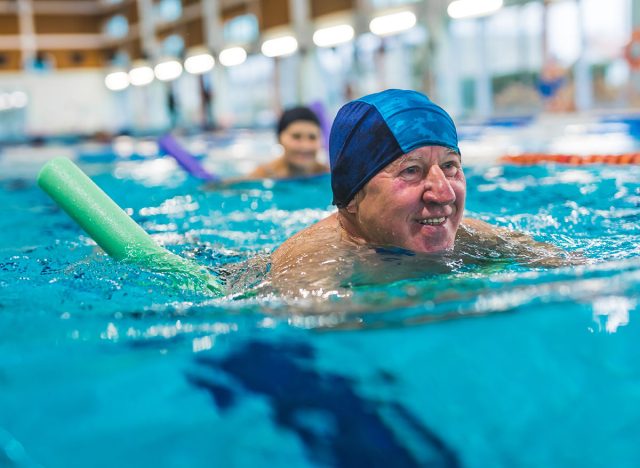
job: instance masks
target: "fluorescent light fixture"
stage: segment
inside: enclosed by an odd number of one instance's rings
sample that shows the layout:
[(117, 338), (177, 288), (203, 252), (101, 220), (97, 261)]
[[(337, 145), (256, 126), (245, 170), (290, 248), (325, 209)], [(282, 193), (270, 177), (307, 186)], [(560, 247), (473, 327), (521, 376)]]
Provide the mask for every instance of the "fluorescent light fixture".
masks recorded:
[(247, 54), (244, 48), (240, 47), (233, 47), (222, 50), (219, 55), (219, 60), (221, 64), (227, 67), (243, 64), (247, 58)]
[(21, 108), (26, 107), (28, 101), (28, 97), (26, 93), (21, 91), (15, 91), (9, 94), (9, 103), (15, 108)]
[(353, 27), (347, 24), (343, 24), (319, 29), (313, 34), (313, 42), (319, 47), (330, 47), (353, 40), (354, 35), (354, 31)]
[(116, 91), (122, 90), (128, 87), (130, 83), (129, 73), (121, 71), (109, 73), (105, 78), (105, 85), (109, 90)]
[(450, 17), (454, 19), (477, 17), (489, 15), (499, 10), (503, 5), (503, 0), (455, 0), (448, 5), (447, 12)]
[(0, 96), (0, 111), (3, 111), (11, 108), (10, 98), (10, 94), (6, 93), (1, 93)]
[(414, 13), (410, 11), (402, 11), (398, 12), (376, 17), (370, 23), (369, 27), (371, 32), (379, 36), (386, 36), (395, 34), (412, 28), (416, 23), (416, 17)]
[(177, 61), (172, 59), (161, 62), (154, 67), (154, 73), (156, 78), (162, 81), (171, 81), (176, 79), (182, 74), (183, 68), (181, 64)]
[(185, 60), (184, 66), (187, 72), (194, 74), (202, 74), (209, 71), (214, 67), (215, 63), (214, 57), (208, 53), (202, 53), (190, 56)]
[(144, 86), (152, 82), (154, 78), (154, 73), (151, 67), (147, 65), (140, 64), (139, 66), (133, 68), (129, 71), (129, 75), (130, 83), (135, 86)]
[(268, 57), (275, 57), (287, 55), (294, 53), (297, 50), (298, 46), (297, 40), (292, 36), (283, 36), (265, 41), (262, 45), (261, 50), (264, 55)]

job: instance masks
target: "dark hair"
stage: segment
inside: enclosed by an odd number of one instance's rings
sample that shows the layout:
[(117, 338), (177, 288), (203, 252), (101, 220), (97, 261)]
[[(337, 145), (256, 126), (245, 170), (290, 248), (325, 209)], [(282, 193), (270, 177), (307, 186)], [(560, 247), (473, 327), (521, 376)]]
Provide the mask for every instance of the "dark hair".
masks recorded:
[(278, 121), (277, 130), (277, 134), (279, 135), (291, 124), (296, 121), (308, 121), (313, 123), (320, 127), (320, 122), (318, 117), (310, 108), (300, 106), (285, 110)]

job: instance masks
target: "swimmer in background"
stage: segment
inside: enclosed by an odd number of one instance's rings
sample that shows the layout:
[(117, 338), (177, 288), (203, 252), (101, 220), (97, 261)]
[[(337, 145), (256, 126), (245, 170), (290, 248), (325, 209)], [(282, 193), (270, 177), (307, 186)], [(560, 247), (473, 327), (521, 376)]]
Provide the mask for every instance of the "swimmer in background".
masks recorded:
[(278, 179), (310, 176), (329, 172), (329, 167), (316, 159), (322, 144), (322, 133), (319, 119), (313, 111), (306, 107), (295, 107), (285, 111), (279, 120), (277, 127), (278, 140), (283, 148), (283, 154), (275, 160), (259, 166), (246, 177), (251, 179), (266, 178)]
[(555, 267), (583, 262), (552, 245), (538, 242), (525, 234), (494, 226), (482, 221), (463, 217), (466, 197), (466, 184), (455, 124), (448, 114), (424, 95), (414, 91), (391, 89), (346, 103), (338, 113), (332, 127), (330, 141), (331, 185), (337, 212), (294, 235), (272, 253), (269, 275), (273, 286), (280, 290), (315, 289), (393, 281), (415, 276), (417, 271), (426, 272), (451, 271), (451, 262), (489, 263), (508, 259), (532, 266)]
[(282, 179), (308, 177), (329, 172), (329, 166), (318, 161), (318, 153), (322, 145), (322, 133), (319, 119), (313, 111), (306, 107), (293, 107), (282, 113), (277, 125), (277, 131), (278, 141), (283, 149), (283, 154), (275, 160), (260, 165), (247, 175), (209, 183), (205, 185), (203, 189), (213, 189), (238, 183), (262, 179)]
[(573, 87), (566, 70), (553, 58), (549, 58), (545, 63), (541, 70), (538, 83), (538, 88), (545, 110), (553, 112), (568, 112), (575, 111), (575, 105), (573, 97), (574, 92)]

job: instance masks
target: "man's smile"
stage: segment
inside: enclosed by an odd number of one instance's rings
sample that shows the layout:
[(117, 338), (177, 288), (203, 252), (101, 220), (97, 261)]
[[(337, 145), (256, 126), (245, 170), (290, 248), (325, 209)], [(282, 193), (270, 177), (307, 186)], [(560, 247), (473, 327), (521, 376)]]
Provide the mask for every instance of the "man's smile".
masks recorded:
[(434, 226), (441, 225), (445, 223), (447, 219), (447, 217), (443, 216), (441, 217), (436, 217), (426, 218), (418, 220), (419, 223), (423, 225), (427, 225)]

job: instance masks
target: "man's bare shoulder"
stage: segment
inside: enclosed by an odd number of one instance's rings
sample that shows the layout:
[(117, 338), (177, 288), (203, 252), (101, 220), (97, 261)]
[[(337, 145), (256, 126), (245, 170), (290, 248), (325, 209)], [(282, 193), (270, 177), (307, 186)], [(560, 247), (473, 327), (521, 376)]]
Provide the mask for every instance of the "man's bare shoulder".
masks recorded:
[(340, 240), (339, 224), (335, 213), (304, 229), (293, 236), (286, 241), (277, 249), (272, 253), (272, 269), (278, 269), (281, 265), (306, 256), (320, 254), (329, 246), (334, 244)]
[(579, 254), (566, 252), (558, 246), (545, 242), (537, 241), (528, 234), (515, 230), (508, 229), (504, 227), (496, 226), (480, 220), (466, 217), (461, 224), (457, 237), (465, 250), (472, 246), (477, 248), (490, 249), (495, 254), (512, 257), (525, 264), (544, 267), (556, 267), (582, 264), (587, 260)]
[(497, 245), (503, 243), (506, 239), (511, 237), (514, 233), (505, 228), (493, 225), (482, 220), (471, 218), (464, 218), (457, 233), (456, 240), (462, 242), (469, 242), (482, 244), (486, 247), (497, 247)]
[(328, 173), (331, 171), (330, 170), (329, 166), (323, 163), (316, 161), (315, 168), (314, 166), (313, 174), (319, 174)]
[(282, 158), (278, 158), (278, 159), (262, 164), (256, 167), (252, 172), (247, 175), (247, 178), (255, 179), (268, 178), (274, 178), (285, 177), (286, 173), (283, 162)]
[(500, 228), (478, 219), (465, 217), (460, 225), (468, 231), (476, 233), (481, 233), (496, 234)]

